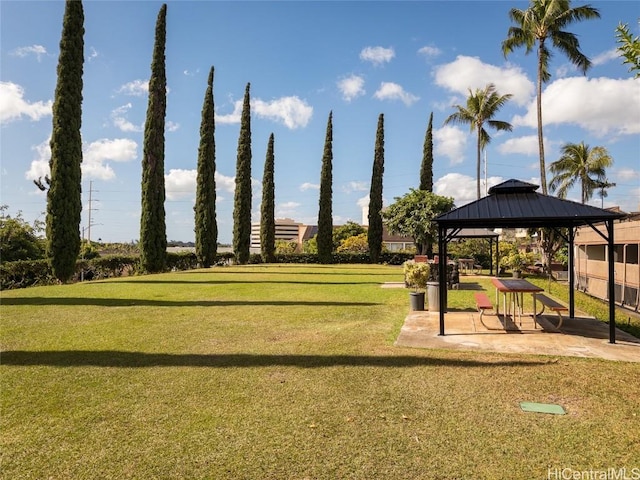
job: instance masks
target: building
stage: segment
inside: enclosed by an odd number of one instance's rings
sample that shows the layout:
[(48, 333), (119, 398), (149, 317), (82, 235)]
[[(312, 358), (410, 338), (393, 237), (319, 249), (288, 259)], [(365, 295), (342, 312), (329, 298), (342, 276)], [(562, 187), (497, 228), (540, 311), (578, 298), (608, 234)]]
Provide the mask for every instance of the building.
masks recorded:
[[(614, 223), (614, 261), (615, 299), (617, 303), (638, 311), (640, 285), (640, 264), (639, 260), (640, 240), (640, 213), (636, 212), (628, 215), (623, 219)], [(604, 225), (600, 225), (593, 228), (587, 226), (577, 229), (574, 240), (574, 252), (576, 288), (601, 299), (607, 299), (608, 258), (607, 243), (599, 232), (604, 232)]]
[[(304, 240), (306, 240), (305, 235), (308, 235), (308, 228), (300, 223), (296, 222), (293, 219), (287, 218), (275, 219), (275, 241), (280, 241), (295, 242), (301, 245)], [(252, 222), (251, 229), (251, 238), (250, 251), (259, 253), (261, 249), (260, 230), (261, 225), (260, 222)]]
[[(276, 241), (280, 240), (284, 241), (298, 243), (297, 251), (302, 251), (302, 246), (304, 242), (310, 240), (316, 235), (318, 230), (317, 225), (305, 225), (288, 218), (274, 220), (276, 229), (275, 234)], [(385, 226), (383, 228), (383, 244), (389, 251), (394, 252), (409, 250), (414, 248), (413, 239), (396, 235), (389, 234)], [(251, 229), (251, 242), (250, 249), (252, 253), (260, 253), (261, 249), (260, 240), (260, 222), (253, 222)], [(368, 228), (365, 223), (364, 228)]]

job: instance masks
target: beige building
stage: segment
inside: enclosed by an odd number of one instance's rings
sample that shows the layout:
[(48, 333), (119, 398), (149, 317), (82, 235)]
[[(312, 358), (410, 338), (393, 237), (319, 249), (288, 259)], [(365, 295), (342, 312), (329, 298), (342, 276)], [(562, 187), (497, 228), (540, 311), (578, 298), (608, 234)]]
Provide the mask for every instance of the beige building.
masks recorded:
[[(638, 311), (640, 284), (640, 264), (639, 260), (640, 240), (640, 213), (635, 212), (623, 219), (614, 223), (614, 260), (615, 302)], [(574, 241), (574, 251), (576, 288), (601, 299), (607, 299), (608, 258), (607, 243), (601, 235), (588, 225), (577, 230)], [(595, 227), (606, 234), (604, 225)]]
[[(296, 242), (298, 245), (297, 251), (302, 251), (302, 244), (314, 237), (317, 233), (317, 225), (307, 225), (297, 222), (289, 218), (275, 219), (276, 227), (275, 235), (276, 241), (281, 240), (289, 242)], [(390, 252), (395, 252), (414, 248), (413, 239), (389, 234), (384, 226), (383, 228), (383, 244)], [(260, 222), (253, 222), (251, 229), (251, 242), (250, 249), (252, 253), (260, 253)], [(363, 228), (367, 228), (366, 224)]]

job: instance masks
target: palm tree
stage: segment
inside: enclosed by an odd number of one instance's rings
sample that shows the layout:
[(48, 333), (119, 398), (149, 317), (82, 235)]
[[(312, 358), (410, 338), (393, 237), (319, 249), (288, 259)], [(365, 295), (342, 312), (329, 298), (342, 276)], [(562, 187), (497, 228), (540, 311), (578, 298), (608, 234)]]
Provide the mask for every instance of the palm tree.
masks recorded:
[(573, 22), (600, 17), (599, 11), (589, 5), (571, 8), (571, 0), (530, 0), (529, 8), (525, 10), (514, 8), (510, 10), (509, 17), (517, 25), (509, 27), (507, 39), (501, 45), (505, 57), (517, 48), (523, 46), (527, 49), (524, 53), (529, 54), (537, 43), (537, 115), (541, 181), (543, 193), (547, 195), (547, 189), (542, 124), (542, 84), (550, 81), (549, 63), (552, 53), (547, 43), (548, 39), (553, 46), (561, 50), (568, 58), (576, 66), (585, 74), (591, 65), (591, 61), (581, 52), (577, 36), (563, 29)]
[(491, 138), (484, 127), (485, 123), (489, 126), (497, 130), (503, 130), (512, 131), (512, 126), (510, 123), (493, 119), (499, 110), (512, 96), (512, 94), (500, 95), (493, 84), (489, 84), (483, 89), (476, 89), (475, 94), (469, 88), (469, 97), (467, 98), (466, 107), (459, 105), (455, 105), (458, 111), (449, 116), (445, 121), (445, 125), (450, 123), (459, 124), (466, 124), (470, 125), (470, 130), (477, 130), (477, 198), (480, 199), (481, 195), (480, 186), (481, 154), (484, 149), (490, 142)]
[(555, 174), (549, 185), (552, 191), (557, 191), (559, 198), (566, 198), (567, 192), (579, 181), (581, 188), (581, 200), (583, 204), (590, 200), (597, 189), (601, 188), (606, 179), (605, 169), (614, 163), (606, 148), (599, 146), (591, 148), (583, 142), (577, 144), (567, 143), (562, 148), (562, 156), (550, 165), (550, 171)]

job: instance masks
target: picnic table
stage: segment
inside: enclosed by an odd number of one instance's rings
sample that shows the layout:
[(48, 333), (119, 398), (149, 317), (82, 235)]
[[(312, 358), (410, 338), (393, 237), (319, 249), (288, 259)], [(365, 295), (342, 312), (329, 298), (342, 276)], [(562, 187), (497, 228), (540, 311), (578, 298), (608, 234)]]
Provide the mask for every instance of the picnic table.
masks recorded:
[[(502, 279), (493, 277), (491, 280), (496, 289), (496, 314), (499, 315), (499, 294), (502, 293), (503, 297), (503, 305), (504, 315), (510, 315), (511, 307), (513, 304), (513, 318), (515, 319), (516, 311), (519, 315), (520, 319), (520, 324), (522, 323), (523, 305), (523, 293), (531, 293), (533, 298), (533, 315), (534, 325), (537, 325), (536, 302), (536, 294), (544, 291), (544, 289), (535, 285), (524, 279)], [(509, 302), (507, 305), (507, 295), (509, 295)]]

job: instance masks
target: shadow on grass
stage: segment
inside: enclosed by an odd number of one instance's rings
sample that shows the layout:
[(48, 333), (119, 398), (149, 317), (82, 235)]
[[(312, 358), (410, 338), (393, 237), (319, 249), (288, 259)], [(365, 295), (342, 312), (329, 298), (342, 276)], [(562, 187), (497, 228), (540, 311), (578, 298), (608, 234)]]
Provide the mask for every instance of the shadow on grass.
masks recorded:
[(206, 367), (219, 368), (242, 367), (249, 368), (278, 366), (308, 368), (319, 368), (344, 366), (359, 367), (378, 367), (393, 368), (431, 366), (476, 367), (531, 366), (544, 366), (547, 361), (517, 360), (489, 361), (470, 360), (455, 358), (436, 358), (412, 356), (367, 356), (345, 355), (271, 355), (249, 354), (174, 354), (119, 351), (85, 351), (71, 350), (69, 351), (10, 351), (2, 352), (1, 363), (6, 366), (34, 366), (79, 367), (87, 366), (133, 368), (158, 367)]
[(152, 284), (205, 284), (209, 285), (250, 284), (291, 284), (314, 285), (381, 285), (381, 282), (369, 281), (336, 282), (326, 281), (278, 280), (158, 280), (152, 279), (112, 280), (110, 279), (91, 282), (94, 284), (103, 283), (122, 283), (139, 284), (143, 283)]
[(477, 291), (486, 290), (479, 283), (475, 282), (460, 282), (459, 285), (458, 289), (461, 290), (472, 290)]
[(205, 306), (212, 307), (235, 306), (317, 306), (348, 307), (355, 306), (359, 307), (379, 305), (378, 303), (368, 302), (311, 301), (285, 301), (263, 300), (206, 300), (182, 301), (112, 298), (59, 297), (20, 297), (18, 298), (2, 298), (2, 305), (11, 305), (15, 306), (28, 305), (92, 306), (118, 307), (126, 306), (183, 307)]
[(299, 276), (350, 276), (392, 276), (398, 274), (402, 275), (401, 267), (398, 267), (398, 272), (364, 272), (342, 271), (324, 271), (320, 272), (313, 270), (299, 271), (291, 270), (279, 271), (270, 269), (262, 271), (258, 270), (225, 270), (225, 268), (235, 268), (233, 267), (221, 267), (221, 269), (216, 268), (208, 269), (198, 269), (176, 272), (171, 272), (177, 275), (204, 275), (209, 274), (232, 275), (276, 275)]

